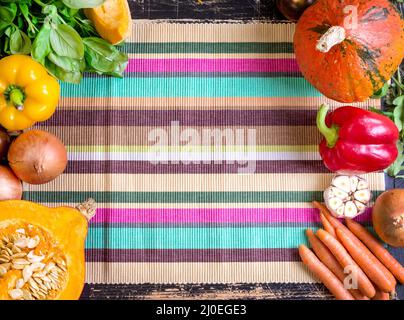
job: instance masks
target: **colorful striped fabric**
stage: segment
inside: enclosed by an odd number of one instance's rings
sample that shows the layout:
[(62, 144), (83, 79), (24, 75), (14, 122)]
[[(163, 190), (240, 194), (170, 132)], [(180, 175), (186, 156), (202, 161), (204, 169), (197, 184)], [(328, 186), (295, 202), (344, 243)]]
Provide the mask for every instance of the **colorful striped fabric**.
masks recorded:
[[(323, 101), (336, 107), (341, 105), (323, 97), (302, 78), (294, 58), (292, 40), (295, 25), (260, 23), (236, 24), (184, 24), (135, 21), (130, 41), (123, 48), (131, 57), (124, 79), (87, 75), (79, 86), (63, 84), (61, 105), (53, 118), (39, 126), (58, 135), (67, 145), (70, 160), (65, 174), (50, 184), (43, 186), (25, 186), (25, 198), (54, 206), (62, 204), (74, 204), (93, 196), (99, 204), (98, 214), (91, 223), (86, 245), (87, 283), (99, 284), (286, 283), (316, 283), (299, 261), (296, 248), (301, 243), (306, 243), (304, 228), (319, 226), (318, 215), (309, 202), (320, 199), (332, 176), (321, 163), (316, 146), (320, 138), (315, 127), (315, 112)], [(240, 139), (224, 140), (218, 145), (212, 145), (208, 139), (189, 144), (184, 136), (203, 137), (205, 132), (241, 132)], [(367, 175), (375, 194), (385, 189), (383, 173)], [(156, 137), (167, 132), (169, 145), (155, 146)], [(378, 100), (357, 105), (365, 108), (380, 105)], [(249, 164), (254, 164), (254, 172), (239, 172)], [(369, 223), (369, 212), (360, 217), (361, 222)]]

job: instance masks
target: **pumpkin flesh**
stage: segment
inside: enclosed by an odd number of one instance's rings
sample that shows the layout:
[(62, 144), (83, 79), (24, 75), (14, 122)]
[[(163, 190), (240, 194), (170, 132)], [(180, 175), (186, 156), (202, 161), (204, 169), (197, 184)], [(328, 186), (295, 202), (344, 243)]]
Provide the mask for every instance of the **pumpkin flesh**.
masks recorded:
[[(74, 300), (80, 297), (85, 282), (85, 265), (84, 248), (87, 231), (87, 220), (77, 209), (65, 207), (55, 208), (49, 208), (26, 201), (5, 201), (0, 203), (0, 252), (5, 250), (9, 242), (9, 250), (13, 251), (12, 246), (20, 245), (21, 252), (28, 253), (33, 251), (34, 256), (40, 256), (45, 257), (39, 262), (47, 266), (48, 264), (55, 265), (53, 276), (57, 278), (58, 289), (45, 290), (38, 297), (30, 296), (34, 299), (45, 299)], [(0, 277), (0, 300), (12, 298), (10, 291), (16, 288), (18, 279), (23, 279), (23, 269), (19, 269), (18, 264), (16, 268), (10, 265), (7, 272)], [(38, 239), (38, 244), (33, 248), (24, 247), (20, 240), (15, 242), (18, 238)], [(29, 291), (31, 282), (26, 282), (22, 289)], [(29, 259), (22, 256), (23, 261)], [(44, 268), (42, 269), (35, 272), (43, 272)]]
[[(378, 91), (397, 69), (404, 56), (404, 22), (396, 8), (387, 0), (349, 0), (345, 1), (325, 0), (319, 0), (306, 10), (298, 22), (294, 38), (294, 47), (297, 61), (301, 71), (307, 80), (322, 93), (326, 96), (340, 102), (355, 102), (364, 101)], [(333, 26), (344, 27), (346, 34), (345, 40), (335, 45), (327, 52), (319, 51), (316, 46), (321, 37)], [(357, 27), (351, 27), (345, 22), (350, 22), (346, 9), (349, 5), (357, 9)]]
[(94, 24), (97, 31), (103, 39), (104, 39), (115, 45), (125, 40), (128, 36), (131, 30), (132, 22), (129, 6), (127, 0), (106, 0), (102, 5), (95, 8), (83, 9), (86, 15)]

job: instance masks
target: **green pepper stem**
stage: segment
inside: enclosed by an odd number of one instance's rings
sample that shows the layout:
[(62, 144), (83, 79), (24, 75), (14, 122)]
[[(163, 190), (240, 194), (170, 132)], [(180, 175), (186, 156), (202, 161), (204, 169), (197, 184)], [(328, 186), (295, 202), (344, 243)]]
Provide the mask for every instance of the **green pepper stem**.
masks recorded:
[(338, 139), (338, 130), (336, 127), (332, 126), (331, 128), (326, 125), (326, 121), (325, 121), (327, 113), (330, 107), (326, 104), (322, 104), (317, 114), (317, 120), (316, 118), (317, 126), (321, 134), (323, 135), (327, 142), (328, 147), (332, 148), (333, 147), (334, 147)]
[(20, 112), (23, 108), (24, 95), (20, 88), (15, 88), (11, 90), (9, 96), (10, 101)]

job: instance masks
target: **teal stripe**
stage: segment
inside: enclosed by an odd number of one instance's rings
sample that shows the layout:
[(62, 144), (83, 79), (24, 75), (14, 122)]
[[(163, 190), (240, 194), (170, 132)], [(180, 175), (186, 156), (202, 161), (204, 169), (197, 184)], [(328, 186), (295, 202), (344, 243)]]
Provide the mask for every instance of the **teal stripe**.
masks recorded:
[(62, 83), (62, 96), (67, 97), (293, 97), (321, 97), (320, 93), (313, 88), (304, 78), (268, 77), (253, 77), (249, 78), (233, 77), (205, 77), (201, 78), (195, 77), (190, 78), (186, 77), (170, 78), (131, 78), (119, 79), (108, 77), (91, 77), (82, 79), (81, 85)]
[(112, 228), (108, 229), (94, 228), (90, 228), (86, 243), (86, 247), (90, 249), (210, 249), (219, 248), (223, 249), (238, 248), (296, 248), (302, 243), (307, 243), (304, 227), (290, 228), (292, 227), (277, 228), (272, 227), (260, 228), (254, 227), (252, 228)]
[(293, 43), (289, 42), (270, 43), (254, 42), (227, 43), (185, 42), (181, 42), (177, 43), (126, 43), (121, 50), (127, 53), (140, 54), (150, 53), (153, 54), (162, 53), (166, 54), (173, 53), (229, 53), (233, 54), (258, 53), (262, 54), (269, 53), (293, 53)]
[(59, 202), (64, 203), (79, 203), (86, 199), (91, 197), (100, 203), (230, 203), (237, 203), (290, 202), (310, 202), (314, 200), (321, 201), (324, 193), (320, 191), (304, 192), (291, 191), (285, 192), (281, 191), (255, 192), (90, 192), (75, 192), (71, 191), (61, 192), (36, 191), (34, 192), (24, 192), (24, 199), (36, 202), (45, 203)]

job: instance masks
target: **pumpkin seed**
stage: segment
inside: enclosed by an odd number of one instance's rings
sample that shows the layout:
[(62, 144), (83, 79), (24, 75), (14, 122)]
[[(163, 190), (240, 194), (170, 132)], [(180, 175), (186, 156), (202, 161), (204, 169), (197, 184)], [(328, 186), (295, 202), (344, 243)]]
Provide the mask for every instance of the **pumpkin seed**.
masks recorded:
[(18, 300), (22, 298), (23, 296), (23, 291), (20, 289), (13, 289), (8, 292), (10, 296), (13, 300)]
[(12, 268), (18, 270), (23, 270), (25, 266), (26, 265), (16, 264), (12, 264)]
[(11, 249), (12, 249), (13, 253), (18, 253), (22, 252), (21, 249), (14, 245), (13, 245)]
[(12, 255), (11, 254), (11, 259), (15, 259), (22, 258), (26, 257), (28, 255), (24, 252), (19, 252), (21, 253), (16, 253)]
[(23, 293), (23, 299), (26, 300), (33, 300), (33, 298), (31, 294), (28, 290), (22, 289)]
[(40, 290), (39, 289), (39, 288), (36, 281), (34, 281), (34, 278), (30, 278), (32, 279), (29, 279), (28, 283), (30, 287), (36, 291)]
[(17, 239), (14, 243), (15, 246), (24, 249), (22, 248), (26, 248), (28, 244), (28, 239), (24, 238), (19, 238), (21, 239)]
[(8, 256), (2, 255), (0, 257), (0, 263), (6, 263), (10, 261), (10, 258)]
[(24, 268), (22, 273), (23, 277), (23, 280), (26, 282), (31, 278), (33, 273), (32, 266), (33, 265), (27, 265), (29, 266), (25, 266), (25, 268)]
[(18, 259), (14, 259), (12, 260), (13, 264), (24, 265), (28, 265), (31, 263), (27, 260), (22, 258), (16, 258)]
[(4, 248), (5, 253), (6, 251), (9, 256), (13, 255), (13, 253), (11, 249), (7, 247)]
[(18, 279), (16, 282), (16, 289), (20, 289), (24, 286), (25, 282), (24, 279)]

